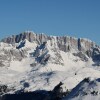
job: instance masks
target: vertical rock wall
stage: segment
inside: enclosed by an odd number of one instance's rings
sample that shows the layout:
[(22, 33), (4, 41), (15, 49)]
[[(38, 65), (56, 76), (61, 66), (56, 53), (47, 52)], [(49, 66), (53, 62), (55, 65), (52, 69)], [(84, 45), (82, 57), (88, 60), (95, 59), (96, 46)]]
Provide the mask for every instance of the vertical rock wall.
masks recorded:
[[(60, 37), (62, 36), (58, 36), (57, 38), (56, 36), (56, 41), (58, 46), (60, 50), (67, 52), (72, 49), (78, 50), (81, 51), (85, 51), (89, 50), (94, 47), (95, 47), (95, 43), (92, 42), (92, 41), (85, 39), (71, 37), (65, 36)], [(39, 45), (40, 44), (46, 41), (54, 39), (53, 38), (53, 37), (45, 35), (46, 34), (36, 34), (32, 32), (26, 32), (22, 33), (18, 35), (14, 35), (10, 37), (2, 39), (2, 42), (9, 43), (10, 44), (17, 43), (24, 39), (26, 39), (30, 42), (36, 41)]]

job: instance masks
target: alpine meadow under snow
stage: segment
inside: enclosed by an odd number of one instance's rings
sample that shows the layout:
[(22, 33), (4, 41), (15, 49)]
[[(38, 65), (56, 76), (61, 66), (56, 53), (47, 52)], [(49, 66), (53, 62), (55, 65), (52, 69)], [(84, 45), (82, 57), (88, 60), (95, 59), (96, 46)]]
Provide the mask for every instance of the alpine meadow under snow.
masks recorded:
[[(41, 90), (52, 91), (55, 87), (55, 86), (61, 82), (64, 84), (61, 86), (62, 92), (70, 91), (69, 92), (69, 93), (61, 97), (60, 99), (65, 100), (100, 100), (100, 51), (100, 47), (90, 40), (86, 39), (85, 39), (66, 36), (59, 37), (61, 36), (48, 36), (44, 34), (36, 34), (33, 32), (25, 32), (18, 35), (15, 35), (2, 39), (0, 43), (0, 83), (2, 87), (3, 85), (7, 86), (7, 91), (0, 90), (1, 98), (1, 100), (5, 100), (7, 99), (2, 99), (3, 96), (7, 94), (15, 94), (22, 90), (24, 92), (32, 92), (37, 90)], [(46, 95), (46, 98), (42, 100), (44, 100), (54, 100), (50, 98), (48, 99)], [(33, 99), (35, 98), (31, 99), (29, 100), (35, 100)], [(57, 100), (59, 99), (53, 99)]]

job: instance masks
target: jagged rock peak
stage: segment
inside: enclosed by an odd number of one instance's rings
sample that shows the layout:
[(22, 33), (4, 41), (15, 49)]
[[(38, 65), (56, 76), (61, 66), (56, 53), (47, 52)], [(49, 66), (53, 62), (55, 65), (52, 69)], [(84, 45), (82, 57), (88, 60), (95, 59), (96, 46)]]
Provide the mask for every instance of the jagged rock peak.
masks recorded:
[(71, 49), (73, 49), (81, 51), (85, 51), (90, 50), (90, 49), (96, 47), (100, 47), (98, 46), (93, 42), (90, 40), (82, 38), (77, 38), (66, 36), (50, 36), (43, 34), (35, 34), (35, 33), (31, 31), (28, 31), (21, 33), (17, 35), (13, 35), (10, 37), (5, 38), (0, 41), (11, 44), (18, 43), (22, 40), (26, 39), (30, 42), (36, 41), (39, 45), (40, 44), (49, 40), (51, 43), (52, 45), (52, 41), (56, 43), (60, 50), (67, 52), (68, 51)]
[(48, 40), (46, 39), (47, 37), (47, 36), (43, 34), (35, 34), (34, 32), (30, 31), (26, 31), (17, 35), (13, 35), (9, 37), (5, 38), (1, 40), (3, 42), (12, 44), (13, 43), (18, 43), (22, 40), (27, 39), (29, 42), (36, 41), (39, 43), (42, 42), (46, 42), (43, 40)]

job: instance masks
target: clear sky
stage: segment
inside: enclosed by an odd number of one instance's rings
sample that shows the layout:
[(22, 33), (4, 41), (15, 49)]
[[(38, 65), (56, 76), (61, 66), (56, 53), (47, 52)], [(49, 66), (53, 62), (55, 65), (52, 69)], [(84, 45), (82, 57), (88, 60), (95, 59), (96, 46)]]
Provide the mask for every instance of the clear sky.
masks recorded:
[(83, 37), (88, 38), (94, 41), (98, 44), (100, 44), (100, 40), (99, 42), (100, 36), (100, 0), (0, 0), (0, 38), (14, 34), (18, 34), (21, 32), (29, 30), (38, 33), (44, 33), (50, 35), (66, 35), (78, 37)]

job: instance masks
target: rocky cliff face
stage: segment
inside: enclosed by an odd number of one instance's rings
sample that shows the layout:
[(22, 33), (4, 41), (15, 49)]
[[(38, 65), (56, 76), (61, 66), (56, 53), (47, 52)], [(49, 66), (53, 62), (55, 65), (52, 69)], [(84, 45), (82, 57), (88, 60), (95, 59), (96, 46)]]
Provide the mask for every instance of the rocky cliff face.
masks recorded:
[[(1, 41), (5, 43), (12, 44), (18, 43), (25, 40), (26, 38), (30, 43), (35, 42), (38, 44), (36, 45), (40, 45), (45, 42), (49, 41), (50, 46), (52, 47), (52, 46), (56, 48), (52, 48), (56, 50), (58, 49), (65, 52), (73, 51), (74, 53), (76, 52), (77, 54), (75, 55), (82, 54), (78, 56), (80, 56), (80, 58), (84, 58), (85, 55), (84, 54), (88, 55), (87, 56), (92, 58), (94, 62), (95, 61), (100, 61), (100, 47), (95, 44), (95, 43), (90, 40), (82, 38), (77, 38), (66, 36), (50, 36), (43, 34), (36, 34), (32, 32), (26, 32), (22, 33), (18, 35), (13, 35), (10, 37), (5, 38), (1, 40)], [(16, 56), (16, 59), (23, 58), (22, 54), (24, 54), (23, 52), (19, 51), (16, 52), (17, 53), (12, 53), (14, 54), (19, 53), (16, 55), (19, 55), (18, 57)], [(16, 47), (16, 49), (21, 49), (18, 47)], [(82, 59), (86, 61), (88, 60), (84, 59)], [(24, 46), (23, 43), (22, 45)], [(14, 52), (16, 51), (14, 51), (12, 51)]]
[(23, 32), (25, 33), (21, 33), (18, 35), (13, 35), (10, 37), (5, 38), (0, 41), (11, 44), (16, 43), (18, 43), (22, 40), (26, 39), (30, 42), (37, 41), (38, 44), (39, 42), (39, 44), (44, 42), (47, 41), (48, 36), (47, 36), (43, 34), (35, 34), (31, 32)]
[(7, 43), (11, 44), (18, 43), (22, 40), (26, 39), (30, 42), (36, 41), (39, 45), (40, 44), (49, 40), (50, 40), (52, 46), (52, 40), (54, 40), (56, 45), (57, 42), (57, 46), (58, 46), (60, 50), (67, 52), (74, 49), (77, 50), (86, 52), (87, 51), (92, 49), (90, 48), (98, 47), (95, 43), (87, 39), (75, 38), (73, 37), (63, 36), (62, 37), (58, 36), (60, 37), (48, 36), (44, 34), (36, 34), (32, 32), (25, 32), (23, 33), (22, 33), (18, 35), (14, 35), (10, 37), (2, 39), (1, 41)]
[(24, 50), (20, 50), (10, 49), (8, 50), (4, 49), (0, 49), (0, 67), (4, 67), (5, 66), (9, 67), (10, 66), (10, 62), (13, 60), (21, 61), (22, 59), (26, 57), (27, 52)]
[[(30, 43), (35, 42), (38, 44), (36, 45), (41, 45), (42, 43), (50, 41), (49, 42), (50, 46), (53, 47), (51, 46), (55, 47), (52, 49), (59, 50), (66, 52), (73, 51), (73, 53), (78, 53), (74, 55), (77, 55), (81, 57), (79, 58), (83, 58), (85, 57), (86, 59), (82, 59), (86, 61), (87, 61), (85, 56), (84, 54), (88, 55), (87, 56), (92, 58), (94, 62), (95, 61), (100, 61), (100, 47), (95, 44), (95, 43), (90, 40), (82, 38), (77, 38), (66, 36), (50, 36), (43, 34), (36, 34), (32, 32), (26, 32), (22, 33), (18, 35), (13, 35), (10, 37), (5, 38), (0, 41), (5, 43), (12, 44), (13, 44), (21, 42), (21, 46), (20, 44), (17, 48), (16, 46), (16, 49), (19, 49), (25, 45), (25, 43), (20, 41), (24, 41), (26, 38)], [(23, 55), (24, 54), (22, 50), (22, 53), (21, 51), (17, 51), (16, 53), (12, 53), (15, 55), (18, 53), (17, 55), (20, 55), (18, 57), (16, 56), (16, 59), (23, 58), (22, 54)], [(15, 51), (16, 50), (12, 51), (13, 52), (15, 52)]]

